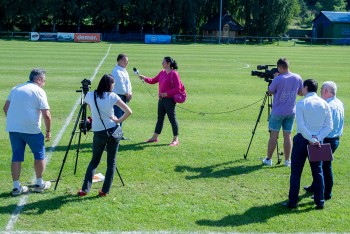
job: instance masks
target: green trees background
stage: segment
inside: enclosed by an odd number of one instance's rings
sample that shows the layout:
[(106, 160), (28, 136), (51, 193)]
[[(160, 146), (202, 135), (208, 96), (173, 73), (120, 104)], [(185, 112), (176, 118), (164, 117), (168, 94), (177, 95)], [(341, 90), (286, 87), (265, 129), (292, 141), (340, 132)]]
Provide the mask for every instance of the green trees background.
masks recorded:
[[(123, 33), (131, 31), (138, 32), (193, 35), (200, 33), (202, 27), (207, 21), (220, 12), (220, 0), (102, 0), (0, 0), (0, 31), (37, 31), (54, 32), (58, 31), (81, 32), (87, 31), (106, 32), (116, 32)], [(334, 11), (348, 11), (350, 6), (350, 0), (222, 0), (223, 13), (229, 13), (243, 26), (249, 36), (275, 36), (283, 34), (292, 26), (302, 28), (310, 28), (314, 18), (321, 10)]]

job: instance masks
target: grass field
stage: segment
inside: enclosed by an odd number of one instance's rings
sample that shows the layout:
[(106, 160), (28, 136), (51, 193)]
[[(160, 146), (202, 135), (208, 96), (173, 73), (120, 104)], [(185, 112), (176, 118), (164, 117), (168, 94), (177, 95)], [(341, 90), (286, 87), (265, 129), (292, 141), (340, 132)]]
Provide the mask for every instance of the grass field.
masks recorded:
[[(0, 111), (0, 181), (0, 231), (97, 232), (125, 231), (220, 232), (350, 232), (349, 196), (350, 192), (349, 132), (350, 78), (350, 47), (334, 46), (291, 46), (287, 44), (260, 46), (228, 45), (170, 45), (65, 43), (0, 41), (0, 103), (2, 107), (12, 87), (27, 80), (30, 70), (35, 67), (41, 67), (47, 70), (46, 90), (51, 108), (53, 120), (53, 139), (47, 146), (48, 163), (44, 179), (56, 180), (61, 167), (79, 107), (80, 94), (75, 91), (81, 88), (80, 82), (85, 78), (91, 79), (94, 90), (102, 74), (111, 72), (116, 60), (117, 54), (123, 52), (129, 54), (129, 65), (128, 69), (133, 87), (133, 99), (130, 104), (134, 114), (123, 124), (125, 135), (131, 140), (122, 142), (119, 150), (117, 164), (125, 183), (124, 187), (116, 174), (111, 193), (106, 197), (100, 198), (96, 195), (102, 184), (95, 183), (90, 194), (83, 198), (77, 197), (87, 165), (91, 157), (92, 132), (82, 136), (81, 144), (82, 150), (79, 154), (77, 172), (73, 174), (76, 157), (77, 134), (75, 134), (57, 189), (46, 193), (17, 197), (10, 197), (12, 186), (10, 167), (11, 150), (8, 135), (5, 131), (5, 115)], [(315, 78), (320, 84), (328, 79), (338, 83), (338, 97), (345, 103), (346, 117), (344, 133), (333, 164), (335, 179), (333, 200), (327, 201), (324, 211), (315, 210), (310, 194), (300, 191), (301, 200), (298, 208), (291, 211), (279, 205), (288, 197), (290, 168), (275, 164), (276, 156), (272, 167), (263, 167), (260, 162), (266, 153), (268, 136), (267, 127), (267, 107), (263, 113), (247, 158), (244, 158), (267, 86), (264, 80), (249, 74), (260, 64), (275, 64), (279, 57), (286, 57), (290, 60), (291, 70), (305, 78)], [(180, 145), (176, 147), (167, 147), (172, 138), (170, 123), (166, 120), (159, 143), (143, 144), (152, 134), (155, 126), (157, 102), (157, 85), (147, 86), (138, 80), (131, 70), (135, 66), (143, 75), (154, 76), (160, 71), (163, 56), (171, 55), (178, 62), (180, 74), (188, 93), (188, 102), (178, 105), (177, 112), (180, 129)], [(34, 176), (32, 155), (28, 148), (23, 166), (21, 180), (23, 184), (32, 184)], [(301, 185), (308, 185), (311, 181), (310, 167), (306, 162)], [(105, 174), (105, 155), (97, 171)]]

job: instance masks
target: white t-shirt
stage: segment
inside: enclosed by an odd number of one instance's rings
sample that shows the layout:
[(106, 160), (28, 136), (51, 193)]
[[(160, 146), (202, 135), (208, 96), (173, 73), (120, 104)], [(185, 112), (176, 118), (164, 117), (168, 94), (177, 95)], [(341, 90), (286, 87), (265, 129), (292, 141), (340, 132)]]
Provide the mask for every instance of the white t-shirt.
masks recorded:
[(7, 113), (6, 124), (6, 132), (18, 132), (32, 134), (37, 134), (41, 132), (41, 110), (46, 110), (50, 109), (45, 91), (36, 84), (31, 82), (30, 82), (16, 86), (12, 89), (7, 99), (10, 103), (9, 108)]
[[(101, 116), (105, 125), (107, 129), (114, 127), (117, 124), (112, 120), (109, 118), (114, 115), (114, 111), (113, 107), (120, 98), (116, 93), (112, 92), (105, 92), (104, 95), (104, 99), (100, 99), (99, 97), (96, 97), (96, 99)], [(86, 94), (84, 101), (90, 106), (90, 108), (92, 115), (92, 131), (100, 131), (105, 130), (105, 129), (102, 123), (94, 101), (94, 91), (91, 91)]]

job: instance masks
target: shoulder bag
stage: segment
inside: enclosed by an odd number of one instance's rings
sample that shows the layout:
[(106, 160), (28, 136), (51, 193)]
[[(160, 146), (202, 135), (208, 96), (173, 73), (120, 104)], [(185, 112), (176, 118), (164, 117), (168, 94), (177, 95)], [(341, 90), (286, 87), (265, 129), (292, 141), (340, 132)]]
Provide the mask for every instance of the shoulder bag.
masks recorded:
[[(185, 87), (182, 82), (180, 78), (180, 89), (178, 93), (177, 93), (173, 96), (173, 100), (177, 103), (182, 103), (186, 101), (187, 95), (185, 88)], [(173, 87), (174, 87), (173, 76), (173, 72), (171, 75), (171, 82)]]

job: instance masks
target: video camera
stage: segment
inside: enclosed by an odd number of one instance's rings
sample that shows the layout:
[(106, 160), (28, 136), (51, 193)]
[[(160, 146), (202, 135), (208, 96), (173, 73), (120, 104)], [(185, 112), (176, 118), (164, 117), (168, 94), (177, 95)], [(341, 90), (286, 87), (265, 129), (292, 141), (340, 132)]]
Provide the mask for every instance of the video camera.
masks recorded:
[(257, 76), (261, 78), (265, 78), (263, 79), (270, 84), (274, 78), (274, 74), (277, 73), (278, 73), (278, 68), (273, 68), (270, 70), (269, 71), (269, 66), (277, 66), (275, 65), (258, 65), (257, 68), (257, 70), (265, 70), (264, 72), (258, 71), (254, 71), (254, 69), (251, 73), (251, 76)]
[(87, 79), (83, 79), (81, 82), (82, 86), (81, 88), (84, 94), (85, 95), (86, 95), (90, 88), (91, 82), (91, 81)]

